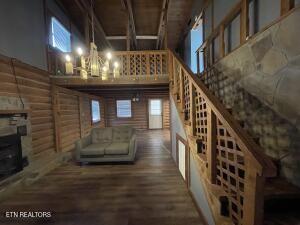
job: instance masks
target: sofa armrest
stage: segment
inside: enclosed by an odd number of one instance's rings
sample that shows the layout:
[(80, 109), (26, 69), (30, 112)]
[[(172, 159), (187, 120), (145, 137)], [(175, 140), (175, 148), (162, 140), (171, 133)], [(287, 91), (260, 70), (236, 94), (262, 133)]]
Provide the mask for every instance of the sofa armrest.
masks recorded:
[(76, 141), (75, 143), (75, 147), (76, 159), (79, 160), (80, 158), (80, 153), (82, 149), (86, 147), (92, 143), (91, 139), (91, 135), (89, 135), (85, 137)]
[(131, 137), (129, 145), (129, 155), (133, 156), (134, 157), (136, 153), (137, 143), (135, 142), (137, 142), (136, 138), (136, 134), (133, 134)]

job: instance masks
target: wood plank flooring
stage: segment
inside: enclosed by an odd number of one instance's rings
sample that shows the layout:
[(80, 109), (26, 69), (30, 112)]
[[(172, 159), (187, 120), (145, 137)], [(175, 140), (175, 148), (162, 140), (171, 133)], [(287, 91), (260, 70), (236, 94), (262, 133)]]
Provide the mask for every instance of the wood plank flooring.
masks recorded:
[[(0, 204), (0, 224), (10, 225), (15, 224), (29, 224), (82, 225), (177, 225), (204, 225), (203, 220), (199, 215), (194, 205), (183, 180), (170, 155), (169, 149), (169, 131), (138, 131), (138, 150), (135, 164), (109, 165), (86, 165), (81, 167), (72, 162), (66, 164), (58, 168), (38, 181)], [(47, 219), (15, 219), (4, 217), (4, 211), (48, 211), (52, 212), (52, 217)]]

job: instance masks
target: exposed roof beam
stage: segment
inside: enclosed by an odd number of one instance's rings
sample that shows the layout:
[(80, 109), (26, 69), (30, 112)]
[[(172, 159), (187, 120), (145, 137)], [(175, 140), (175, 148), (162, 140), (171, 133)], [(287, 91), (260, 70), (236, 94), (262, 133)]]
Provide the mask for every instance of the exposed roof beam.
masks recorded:
[[(137, 35), (136, 38), (138, 40), (157, 40), (158, 38), (158, 36), (154, 35)], [(126, 36), (107, 36), (106, 39), (109, 40), (124, 40), (128, 37)]]
[(132, 42), (135, 49), (137, 48), (137, 43), (136, 34), (134, 18), (133, 13), (131, 0), (121, 0), (124, 7), (127, 10), (129, 25), (131, 37)]
[(158, 29), (158, 37), (156, 45), (157, 50), (162, 48), (162, 46), (166, 32), (167, 26), (167, 13), (169, 2), (171, 0), (164, 0), (162, 5), (162, 9), (161, 13), (159, 26)]
[[(95, 28), (98, 33), (99, 34), (101, 39), (103, 39), (104, 42), (101, 43), (106, 46), (111, 48), (111, 44), (108, 41), (106, 37), (106, 35), (102, 26), (100, 22), (94, 12), (94, 18)], [(84, 0), (75, 0), (75, 2), (79, 8), (83, 13), (88, 13), (90, 21), (91, 23), (92, 13), (91, 8), (89, 4)], [(92, 10), (94, 10), (93, 8)]]

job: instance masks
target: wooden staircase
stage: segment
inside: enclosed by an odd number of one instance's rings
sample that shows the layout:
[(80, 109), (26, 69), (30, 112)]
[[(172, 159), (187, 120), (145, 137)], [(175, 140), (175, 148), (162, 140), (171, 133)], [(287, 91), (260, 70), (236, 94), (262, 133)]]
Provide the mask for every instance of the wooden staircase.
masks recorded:
[[(264, 154), (259, 144), (259, 137), (252, 137), (247, 133), (244, 121), (238, 121), (233, 118), (231, 109), (226, 108), (208, 88), (204, 84), (199, 78), (195, 76), (192, 72), (176, 54), (170, 50), (169, 57), (170, 93), (176, 105), (186, 132), (188, 138), (189, 152), (198, 164), (199, 171), (204, 181), (208, 199), (211, 207), (216, 224), (255, 225), (296, 224), (298, 223), (282, 223), (281, 218), (285, 218), (284, 213), (278, 214), (278, 212), (286, 212), (290, 205), (295, 207), (296, 202), (300, 201), (300, 188), (291, 185), (281, 178), (278, 178), (276, 166), (270, 158)], [(300, 214), (296, 213), (294, 217), (286, 221), (295, 221)], [(279, 214), (279, 218), (276, 223), (275, 216)]]

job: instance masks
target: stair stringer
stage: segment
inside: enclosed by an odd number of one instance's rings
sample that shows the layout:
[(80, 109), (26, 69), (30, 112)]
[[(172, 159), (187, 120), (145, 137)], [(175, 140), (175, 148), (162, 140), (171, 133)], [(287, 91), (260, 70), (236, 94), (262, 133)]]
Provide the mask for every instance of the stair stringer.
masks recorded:
[[(197, 165), (197, 171), (200, 175), (199, 177), (203, 187), (205, 193), (205, 197), (209, 205), (214, 221), (216, 225), (231, 225), (232, 221), (227, 217), (221, 216), (220, 211), (221, 206), (220, 204), (219, 197), (226, 195), (217, 185), (211, 184), (207, 177), (206, 162), (201, 159), (197, 153), (194, 137), (191, 134), (191, 126), (185, 123), (184, 118), (184, 112), (180, 108), (180, 103), (175, 100), (176, 96), (170, 92), (170, 96), (175, 104), (177, 112), (179, 116), (184, 129), (187, 140), (186, 140), (188, 144), (189, 148), (188, 149), (189, 153), (188, 154), (192, 156)], [(189, 191), (191, 186), (188, 185)], [(193, 193), (190, 191), (191, 195)], [(200, 206), (197, 207), (201, 208)]]

